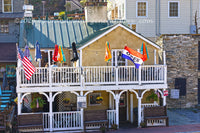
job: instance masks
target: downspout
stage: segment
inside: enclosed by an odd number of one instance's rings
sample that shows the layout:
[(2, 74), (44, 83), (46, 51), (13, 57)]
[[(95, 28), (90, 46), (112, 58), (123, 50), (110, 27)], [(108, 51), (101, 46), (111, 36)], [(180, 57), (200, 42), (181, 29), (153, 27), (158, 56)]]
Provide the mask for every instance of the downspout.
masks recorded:
[(155, 31), (156, 35), (158, 35), (157, 30), (157, 0), (155, 0), (156, 2), (155, 15)]
[(161, 4), (160, 6), (160, 0), (159, 1), (159, 6), (158, 4), (159, 8), (158, 11), (159, 9), (158, 13), (159, 11), (159, 15), (158, 18), (159, 16), (158, 21), (159, 21), (158, 24), (158, 29), (159, 35), (161, 35), (160, 30), (160, 8)]
[(192, 15), (193, 17), (192, 13), (193, 15), (192, 6), (192, 0), (190, 0), (190, 27), (192, 24)]

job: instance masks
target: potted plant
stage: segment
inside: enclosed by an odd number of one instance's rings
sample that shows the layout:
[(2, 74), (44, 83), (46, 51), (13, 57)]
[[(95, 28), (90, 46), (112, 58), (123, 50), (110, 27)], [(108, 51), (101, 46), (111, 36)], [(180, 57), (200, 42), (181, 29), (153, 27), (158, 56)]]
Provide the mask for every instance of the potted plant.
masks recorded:
[(106, 127), (105, 126), (101, 126), (100, 129), (102, 133), (105, 133), (106, 131)]
[(96, 98), (97, 103), (102, 103), (103, 99), (103, 97), (99, 96)]
[(157, 93), (156, 95), (153, 91), (149, 96), (146, 97), (146, 100), (149, 101), (154, 100), (152, 101), (157, 101), (158, 99)]
[(145, 122), (141, 122), (140, 125), (141, 128), (145, 128), (146, 126)]
[(63, 101), (64, 105), (69, 105), (70, 103), (70, 98), (64, 98)]
[(111, 127), (113, 130), (117, 130), (117, 126), (118, 128), (117, 124), (112, 124)]
[(44, 104), (46, 104), (44, 100), (40, 97), (37, 97), (33, 98), (33, 99), (30, 106), (33, 112), (35, 112), (42, 111)]

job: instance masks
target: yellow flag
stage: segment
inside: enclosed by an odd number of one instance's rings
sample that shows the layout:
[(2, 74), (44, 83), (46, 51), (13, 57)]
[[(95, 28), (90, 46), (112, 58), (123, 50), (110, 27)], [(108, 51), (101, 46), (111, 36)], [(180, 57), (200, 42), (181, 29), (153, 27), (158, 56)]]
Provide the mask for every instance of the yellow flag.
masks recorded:
[(110, 45), (108, 41), (106, 42), (105, 55), (105, 61), (107, 62), (111, 61), (112, 56), (111, 53)]

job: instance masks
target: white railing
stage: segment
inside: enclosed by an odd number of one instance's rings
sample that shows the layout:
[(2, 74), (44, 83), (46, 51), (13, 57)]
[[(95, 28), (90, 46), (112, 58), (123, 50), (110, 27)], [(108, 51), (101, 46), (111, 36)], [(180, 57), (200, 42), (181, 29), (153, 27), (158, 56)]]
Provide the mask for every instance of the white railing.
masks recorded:
[(109, 66), (96, 66), (92, 67), (83, 67), (84, 76), (85, 80), (85, 84), (87, 85), (88, 84), (115, 84), (116, 78), (115, 71), (115, 67)]
[(44, 86), (49, 84), (49, 68), (40, 67), (36, 67), (36, 71), (35, 72), (32, 76), (30, 80), (27, 80), (25, 76), (25, 72), (24, 72), (23, 68), (20, 68), (16, 70), (19, 71), (19, 76), (20, 76), (18, 80), (21, 82), (20, 84), (31, 86), (39, 85), (40, 86)]
[(151, 103), (141, 104), (141, 118), (143, 122), (144, 120), (144, 107), (150, 107), (159, 106), (157, 102), (153, 102), (155, 103)]
[(52, 70), (52, 84), (65, 84), (69, 85), (72, 84), (70, 85), (77, 84), (75, 85), (80, 84), (81, 76), (81, 68), (79, 67), (53, 67)]
[(86, 86), (99, 84), (104, 85), (116, 85), (131, 84), (135, 85), (146, 84), (153, 84), (158, 83), (165, 84), (166, 82), (167, 74), (166, 76), (167, 70), (167, 66), (161, 65), (145, 65), (140, 68), (141, 69), (136, 69), (135, 66), (117, 66), (119, 67), (111, 66), (100, 66), (78, 67), (61, 67), (43, 68), (45, 67), (36, 68), (36, 72), (33, 75), (29, 81), (26, 79), (24, 72), (22, 68), (18, 69), (17, 68), (18, 74), (18, 78), (17, 83), (18, 81), (19, 86), (46, 86), (53, 85), (51, 86), (58, 85), (77, 85), (81, 86), (83, 82)]
[(56, 130), (73, 130), (80, 129), (82, 128), (81, 121), (81, 111), (72, 111), (70, 112), (53, 112), (53, 129)]
[(43, 126), (45, 131), (49, 131), (50, 129), (50, 118), (49, 113), (43, 113)]
[(109, 124), (109, 128), (110, 127), (114, 124), (116, 124), (116, 110), (107, 110), (107, 116)]

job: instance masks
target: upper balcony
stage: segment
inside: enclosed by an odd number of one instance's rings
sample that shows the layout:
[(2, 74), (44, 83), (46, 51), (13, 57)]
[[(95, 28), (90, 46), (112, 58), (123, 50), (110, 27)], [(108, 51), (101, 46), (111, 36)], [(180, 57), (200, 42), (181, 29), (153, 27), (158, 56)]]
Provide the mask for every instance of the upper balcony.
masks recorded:
[(85, 88), (89, 86), (125, 86), (130, 85), (132, 86), (153, 85), (157, 84), (166, 85), (167, 77), (167, 66), (163, 65), (143, 65), (138, 69), (136, 69), (135, 66), (117, 66), (119, 67), (111, 66), (95, 66), (73, 67), (48, 67), (50, 68), (42, 67), (37, 67), (35, 72), (29, 81), (26, 79), (25, 74), (23, 68), (17, 68), (17, 75), (18, 79), (17, 80), (18, 88), (35, 88), (42, 87), (44, 88), (64, 86), (65, 87), (80, 87)]

